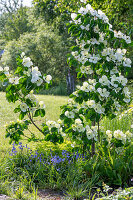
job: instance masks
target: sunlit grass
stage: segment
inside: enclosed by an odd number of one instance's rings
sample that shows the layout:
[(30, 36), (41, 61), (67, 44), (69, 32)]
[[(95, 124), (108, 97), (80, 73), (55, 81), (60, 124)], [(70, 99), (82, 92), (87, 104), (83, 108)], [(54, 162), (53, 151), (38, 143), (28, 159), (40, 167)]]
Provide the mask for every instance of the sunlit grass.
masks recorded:
[[(16, 106), (16, 104), (6, 102), (5, 93), (2, 93), (1, 91), (0, 96), (0, 152), (4, 152), (8, 150), (11, 145), (9, 145), (9, 140), (7, 139), (5, 139), (5, 129), (4, 125), (9, 123), (10, 121), (14, 121), (18, 119), (18, 114), (15, 114), (13, 111)], [(61, 111), (60, 106), (66, 104), (68, 100), (68, 97), (57, 96), (43, 95), (36, 95), (38, 100), (40, 101), (44, 101), (46, 108), (46, 116), (43, 118), (40, 117), (36, 118), (36, 123), (41, 129), (41, 124), (47, 120), (55, 120), (55, 121), (59, 119), (59, 116)], [(109, 130), (113, 130), (111, 131), (118, 130), (118, 129), (124, 131), (130, 130), (131, 124), (133, 123), (132, 119), (132, 115), (131, 112), (128, 116), (128, 114), (120, 119), (120, 116), (119, 116), (112, 120), (109, 120), (109, 119), (105, 117), (101, 122), (100, 125), (104, 127), (104, 131)], [(31, 131), (40, 138), (43, 138), (43, 135), (32, 125), (31, 124), (30, 129)], [(32, 142), (28, 144), (30, 147), (35, 148), (40, 144)], [(51, 145), (51, 143), (47, 142), (48, 143), (45, 142), (41, 144), (46, 147), (47, 146)], [(27, 136), (29, 134), (27, 130), (26, 132)], [(22, 142), (25, 144), (27, 141)]]
[[(13, 111), (16, 106), (16, 104), (12, 103), (8, 103), (5, 96), (5, 93), (0, 92), (0, 152), (5, 152), (12, 145), (9, 145), (9, 140), (7, 139), (5, 139), (5, 127), (4, 125), (9, 123), (10, 121), (14, 121), (18, 119), (18, 114), (15, 114)], [(57, 96), (43, 95), (36, 95), (38, 100), (40, 101), (44, 101), (46, 108), (46, 116), (43, 118), (36, 118), (37, 124), (40, 126), (46, 119), (49, 120), (55, 120), (55, 121), (59, 119), (60, 111), (60, 106), (66, 104), (68, 99), (68, 97)], [(30, 130), (34, 133), (41, 137), (41, 135), (34, 126), (30, 126)], [(36, 146), (38, 144), (36, 143), (31, 143), (28, 145), (32, 146)]]

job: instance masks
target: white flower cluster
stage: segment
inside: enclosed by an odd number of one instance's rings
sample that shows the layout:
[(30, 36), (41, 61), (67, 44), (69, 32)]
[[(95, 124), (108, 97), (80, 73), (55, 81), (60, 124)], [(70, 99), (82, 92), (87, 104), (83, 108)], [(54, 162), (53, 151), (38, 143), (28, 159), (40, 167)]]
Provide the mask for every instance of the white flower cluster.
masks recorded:
[(122, 49), (118, 48), (117, 50), (110, 48), (105, 48), (107, 49), (103, 49), (102, 54), (102, 56), (105, 56), (107, 61), (109, 62), (112, 61), (117, 65), (123, 64), (123, 66), (127, 67), (131, 67), (131, 61), (130, 59), (125, 57), (124, 55), (126, 54), (126, 49)]
[(33, 67), (31, 73), (32, 77), (31, 81), (32, 83), (36, 83), (38, 85), (36, 86), (40, 86), (43, 82), (43, 79), (40, 77), (42, 77), (41, 73), (38, 69), (38, 67)]
[[(94, 20), (100, 19), (104, 22), (102, 23), (107, 23), (109, 26), (109, 30), (113, 32), (114, 32), (114, 37), (121, 39), (124, 39), (127, 44), (131, 43), (131, 40), (129, 36), (127, 36), (120, 31), (117, 31), (119, 32), (113, 30), (112, 27), (112, 26), (109, 22), (109, 20), (107, 16), (100, 10), (97, 11), (92, 8), (90, 4), (87, 4), (86, 7), (82, 7), (78, 10), (78, 14), (79, 13), (83, 15), (86, 15), (88, 13), (92, 16)], [(76, 23), (74, 24), (79, 24), (83, 23), (81, 22), (81, 18), (80, 17), (77, 21), (75, 18), (77, 17), (77, 14), (73, 13), (71, 15), (72, 20)], [(99, 29), (97, 25), (95, 28), (94, 26), (94, 32), (98, 33), (99, 31)], [(80, 2), (87, 3), (85, 2), (87, 1), (83, 0)], [(83, 25), (80, 26), (84, 29), (85, 29)]]
[(88, 140), (90, 140), (94, 138), (95, 141), (97, 141), (97, 137), (98, 131), (97, 133), (98, 129), (97, 126), (91, 126), (91, 128), (88, 124), (86, 127), (86, 133)]
[[(73, 24), (78, 28), (80, 36), (76, 39), (77, 47), (79, 48), (73, 48), (72, 57), (70, 57), (70, 61), (74, 59), (78, 61), (80, 68), (81, 73), (88, 75), (92, 78), (86, 81), (80, 86), (78, 85), (76, 90), (73, 94), (75, 101), (79, 102), (78, 107), (65, 112), (65, 116), (73, 120), (74, 122), (71, 128), (75, 131), (82, 132), (86, 131), (86, 135), (88, 139), (97, 138), (97, 127), (90, 127), (86, 122), (84, 118), (83, 123), (79, 116), (79, 118), (75, 119), (76, 115), (76, 111), (78, 112), (80, 110), (82, 114), (88, 112), (89, 117), (89, 111), (96, 116), (100, 116), (101, 114), (106, 115), (112, 114), (117, 115), (115, 111), (119, 111), (122, 105), (130, 102), (130, 93), (126, 85), (128, 80), (120, 73), (123, 69), (122, 66), (127, 67), (131, 67), (131, 60), (126, 57), (127, 50), (125, 49), (114, 47), (116, 49), (110, 48), (110, 41), (112, 37), (116, 42), (116, 46), (118, 39), (114, 38), (112, 33), (113, 31), (116, 38), (116, 33), (112, 30), (112, 26), (109, 22), (109, 20), (105, 14), (100, 10), (97, 11), (92, 8), (90, 4), (84, 6), (86, 7), (81, 7), (78, 11), (79, 14), (72, 13), (71, 17), (73, 21), (72, 28), (74, 27)], [(112, 132), (108, 130), (106, 133), (110, 142), (112, 138), (121, 139), (123, 143), (130, 140), (131, 136), (130, 132), (123, 133), (123, 132), (119, 130)], [(124, 39), (128, 43), (130, 43), (130, 37), (123, 35), (120, 38), (120, 31), (118, 38)], [(71, 109), (75, 103), (71, 101)], [(85, 0), (81, 0), (82, 4), (87, 2)], [(99, 24), (105, 24), (105, 29)], [(73, 28), (72, 30), (73, 34), (75, 33)], [(94, 120), (93, 116), (91, 120)]]
[[(125, 87), (127, 83), (127, 77), (126, 79), (123, 75), (119, 75), (119, 77), (117, 73), (117, 77), (114, 73), (112, 76), (110, 76), (109, 80), (106, 75), (103, 75), (99, 80), (99, 84), (100, 82), (102, 86), (108, 86), (108, 88), (115, 91), (115, 93), (118, 93), (120, 90), (125, 96), (125, 98), (123, 100), (126, 102), (130, 102), (130, 93), (127, 87)], [(106, 88), (100, 89), (102, 88), (98, 88), (97, 90), (102, 97), (107, 97), (105, 98), (109, 97), (109, 93), (110, 95), (109, 90), (108, 92)], [(123, 87), (119, 87), (120, 83), (122, 86)]]
[[(98, 18), (102, 20), (103, 20), (104, 23), (109, 23), (109, 20), (105, 14), (100, 10), (97, 11), (92, 8), (90, 4), (87, 4), (86, 7), (82, 7), (78, 10), (78, 14), (79, 13), (83, 15), (87, 15), (85, 14), (90, 13), (90, 15), (94, 17), (94, 20), (97, 20)], [(74, 21), (76, 17), (76, 15), (72, 14), (71, 16)]]
[(72, 128), (74, 131), (83, 132), (85, 131), (85, 129), (83, 125), (81, 120), (78, 118), (79, 119), (75, 119), (75, 123), (73, 125), (72, 123)]
[(38, 87), (39, 86), (42, 85), (44, 79), (46, 81), (44, 82), (50, 83), (51, 79), (52, 79), (51, 75), (47, 75), (42, 77), (41, 73), (38, 69), (38, 67), (33, 67), (32, 70), (31, 75), (32, 73), (32, 77), (31, 81), (32, 83), (36, 83)]
[(22, 103), (20, 104), (20, 108), (22, 112), (27, 112), (28, 111), (32, 113), (36, 110), (39, 109), (44, 109), (45, 107), (45, 105), (43, 101), (38, 102), (38, 101), (33, 93), (31, 93), (34, 91), (30, 91), (32, 92), (29, 94), (24, 98), (29, 99), (31, 100), (29, 101), (31, 101), (33, 106), (31, 107), (29, 107), (26, 103)]
[(80, 69), (83, 74), (89, 74), (87, 75), (93, 74), (93, 69), (92, 71), (91, 66), (82, 66)]
[(72, 124), (72, 128), (76, 133), (76, 131), (80, 133), (82, 133), (86, 131), (86, 135), (89, 141), (90, 140), (94, 138), (95, 142), (97, 139), (97, 128), (98, 130), (97, 126), (91, 126), (91, 127), (88, 125), (87, 124), (84, 128), (84, 125), (82, 121), (80, 121), (82, 120), (78, 118), (76, 119), (75, 120), (74, 124)]
[(49, 128), (51, 131), (51, 128), (55, 127), (56, 128), (60, 128), (60, 124), (54, 121), (48, 120), (46, 123), (46, 124)]
[(59, 119), (57, 122), (50, 120), (47, 121), (46, 124), (50, 132), (52, 128), (56, 128), (57, 129), (59, 134), (61, 134), (64, 138), (66, 135), (66, 134), (62, 132), (62, 121)]
[(103, 88), (98, 88), (97, 90), (101, 97), (103, 97), (108, 98), (110, 93), (111, 92), (107, 92), (109, 91), (105, 88), (101, 89)]
[(124, 134), (123, 131), (119, 130), (117, 130), (113, 132), (109, 130), (107, 130), (106, 133), (108, 141), (110, 142), (113, 137), (117, 139), (117, 140), (121, 140), (125, 145), (126, 141), (127, 141), (131, 142), (133, 135), (130, 131), (126, 131)]
[(78, 60), (78, 62), (82, 63), (84, 65), (88, 60), (91, 64), (92, 63), (96, 64), (100, 59), (101, 61), (101, 58), (99, 54), (92, 54), (92, 55), (88, 53), (89, 52), (85, 49), (86, 50), (82, 50), (81, 53), (82, 54), (77, 54), (76, 50), (75, 52), (72, 52), (72, 55), (76, 58), (74, 59)]
[(1, 67), (0, 65), (0, 72), (5, 72), (3, 73), (7, 76), (9, 76), (9, 67), (8, 66), (4, 67)]
[(80, 90), (84, 91), (85, 92), (91, 92), (95, 90), (96, 80), (94, 79), (88, 79), (88, 82), (83, 82), (83, 86), (77, 86), (77, 89)]
[[(123, 93), (125, 97), (123, 99), (124, 102), (129, 103), (130, 101), (130, 93), (128, 88), (126, 87), (125, 87), (127, 83), (127, 78), (124, 77), (124, 76), (117, 74), (117, 77), (114, 73), (109, 79), (106, 75), (103, 75), (99, 80), (99, 82), (101, 85), (102, 86), (96, 89), (95, 87), (97, 83), (95, 79), (89, 79), (88, 82), (84, 82), (82, 86), (77, 86), (77, 92), (76, 90), (73, 94), (74, 96), (78, 96), (78, 92), (80, 91), (87, 92), (85, 93), (93, 92), (97, 93), (98, 96), (100, 101), (105, 101), (105, 99), (110, 98), (110, 93), (111, 91), (115, 91), (116, 95), (116, 97), (113, 96), (112, 98), (114, 102), (114, 106), (118, 112), (120, 110), (121, 106), (118, 101), (117, 93), (119, 92)], [(91, 105), (93, 102), (93, 107), (96, 112), (100, 114), (103, 113), (104, 113), (105, 109), (103, 108), (104, 104), (103, 106), (99, 105), (101, 104), (100, 102), (96, 104), (94, 100), (87, 100), (89, 101), (85, 103), (81, 106), (83, 107), (86, 105), (91, 108), (92, 107), (88, 105)]]
[(118, 31), (114, 31), (114, 37), (122, 39), (124, 39), (127, 44), (131, 43), (131, 38), (128, 36), (127, 36), (120, 31), (116, 32)]
[(127, 78), (123, 78), (125, 77), (121, 75), (120, 76), (116, 76), (115, 73), (112, 77), (111, 75), (111, 79), (110, 84), (116, 88), (118, 87), (118, 83), (122, 84), (122, 86), (126, 86), (127, 82)]
[(102, 108), (102, 105), (100, 103), (96, 103), (95, 100), (89, 100), (85, 102), (84, 100), (83, 105), (82, 103), (81, 107), (86, 109), (89, 108), (93, 108), (94, 109), (96, 113), (100, 114), (104, 114), (105, 110), (103, 106)]
[(74, 118), (75, 114), (73, 111), (66, 111), (65, 114), (66, 117), (70, 118)]
[(94, 53), (90, 58), (89, 61), (90, 63), (94, 63), (95, 65), (100, 59), (101, 61), (101, 58), (99, 54), (95, 55)]
[(8, 79), (10, 80), (8, 81), (12, 84), (16, 84), (15, 85), (19, 84), (19, 79), (21, 78), (17, 77), (12, 77)]
[(27, 69), (24, 71), (24, 74), (28, 75), (26, 76), (31, 76), (31, 82), (36, 84), (37, 86), (41, 86), (43, 82), (43, 80), (48, 83), (50, 83), (50, 82), (52, 79), (51, 75), (46, 75), (42, 76), (41, 72), (39, 71), (38, 67), (33, 67), (33, 64), (30, 58), (25, 56), (25, 55), (24, 51), (21, 55), (21, 56), (23, 60), (23, 62), (22, 62), (24, 66), (24, 67), (28, 67), (28, 72)]
[(20, 55), (23, 57), (23, 65), (26, 67), (31, 68), (29, 67), (33, 66), (33, 63), (29, 57), (25, 57), (24, 54), (24, 53)]
[(68, 105), (71, 107), (77, 107), (79, 105), (71, 98), (69, 99), (68, 100)]
[[(77, 60), (83, 64), (89, 59), (89, 62), (95, 64), (101, 59), (99, 53), (98, 55), (92, 54), (94, 55), (91, 55), (87, 52), (91, 49), (90, 48), (89, 46), (88, 49), (84, 48), (86, 44), (95, 45), (95, 44), (99, 45), (102, 42), (106, 47), (107, 43), (107, 42), (106, 38), (105, 40), (106, 34), (102, 32), (101, 33), (98, 24), (92, 27), (94, 32), (99, 34), (99, 40), (98, 40), (95, 38), (91, 38), (91, 39), (86, 41), (82, 40), (78, 41), (77, 39), (77, 44), (80, 46), (81, 50), (81, 55), (79, 54), (78, 56), (78, 52), (74, 53), (74, 51), (72, 54)], [(103, 22), (101, 23), (108, 23), (109, 25), (109, 30), (114, 32), (114, 35), (115, 37), (124, 39), (127, 43), (131, 43), (131, 41), (130, 37), (123, 34), (119, 31), (117, 34), (117, 32), (112, 30), (112, 26), (109, 22), (109, 20), (105, 14), (100, 10), (97, 11), (92, 8), (90, 4), (87, 4), (86, 7), (81, 7), (78, 12), (79, 13), (82, 15), (85, 15), (89, 13), (91, 16), (91, 18), (90, 23), (92, 19), (97, 20), (97, 19), (101, 19)], [(110, 48), (107, 48), (102, 51), (102, 56), (106, 56), (106, 60), (109, 62), (112, 61), (116, 63), (118, 65), (123, 64), (123, 66), (127, 67), (131, 67), (131, 61), (130, 59), (125, 57), (126, 50), (124, 49), (120, 49), (120, 48), (115, 50)], [(82, 30), (86, 30), (89, 31), (90, 29), (90, 24), (83, 25), (81, 19), (79, 16), (76, 20), (77, 14), (73, 13), (72, 12), (71, 17), (72, 19), (75, 24), (82, 24), (80, 27)]]
[[(100, 45), (100, 43), (103, 43), (105, 47), (107, 44), (107, 40), (105, 38), (105, 34), (101, 32), (99, 32), (99, 30), (98, 25), (96, 25), (93, 30), (94, 32), (99, 34), (99, 39), (98, 40), (95, 38), (91, 38), (89, 41), (88, 39), (86, 44), (94, 45), (97, 44), (95, 45)], [(81, 46), (82, 48), (83, 49), (85, 45), (84, 43), (84, 46)]]

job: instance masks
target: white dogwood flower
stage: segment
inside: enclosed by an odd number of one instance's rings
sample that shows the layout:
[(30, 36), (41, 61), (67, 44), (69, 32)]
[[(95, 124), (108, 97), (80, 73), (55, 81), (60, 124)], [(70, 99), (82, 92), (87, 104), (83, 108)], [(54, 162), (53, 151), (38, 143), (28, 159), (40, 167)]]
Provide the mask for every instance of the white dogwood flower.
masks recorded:
[(45, 108), (45, 105), (43, 101), (40, 101), (39, 104), (40, 108), (43, 109)]
[(99, 82), (103, 85), (109, 85), (110, 83), (110, 82), (107, 77), (108, 76), (104, 75), (99, 79)]
[(95, 106), (95, 101), (93, 100), (88, 100), (86, 103), (86, 105), (90, 108), (94, 108)]
[(127, 67), (131, 67), (131, 63), (132, 63), (130, 59), (128, 58), (124, 58), (123, 65), (123, 66)]
[(109, 97), (109, 93), (110, 94), (107, 90), (106, 88), (101, 89), (103, 88), (98, 88), (97, 91), (99, 92), (100, 96), (108, 98), (106, 97)]
[(38, 79), (36, 82), (37, 86), (38, 86), (42, 85), (43, 81), (43, 79), (39, 78)]
[(26, 112), (28, 108), (27, 104), (26, 103), (22, 103), (20, 106), (20, 108), (22, 112)]
[(70, 111), (66, 111), (65, 114), (66, 117), (70, 118), (74, 118), (74, 112)]
[(3, 67), (0, 66), (0, 72), (4, 71), (3, 70)]
[(124, 141), (126, 140), (126, 134), (125, 134), (121, 131), (119, 130), (114, 131), (114, 134), (113, 134), (116, 139)]
[(71, 16), (72, 20), (76, 20), (74, 19), (78, 16), (77, 15), (76, 13), (71, 13)]
[(9, 67), (7, 65), (5, 68), (4, 66), (4, 71), (7, 72), (9, 71)]
[(29, 66), (30, 68), (33, 64), (30, 58), (28, 57), (24, 57), (23, 60), (23, 64), (24, 66), (29, 68)]
[(23, 51), (21, 54), (21, 58), (24, 58), (25, 54)]

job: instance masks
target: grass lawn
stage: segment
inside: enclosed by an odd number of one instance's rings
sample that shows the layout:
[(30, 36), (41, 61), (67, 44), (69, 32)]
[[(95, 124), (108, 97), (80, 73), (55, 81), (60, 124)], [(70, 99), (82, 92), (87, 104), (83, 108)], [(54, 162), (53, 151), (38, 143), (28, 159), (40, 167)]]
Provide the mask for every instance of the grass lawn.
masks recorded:
[[(76, 150), (74, 153), (69, 140), (60, 145), (55, 145), (50, 142), (28, 142), (23, 140), (22, 145), (23, 150), (21, 151), (18, 145), (15, 149), (17, 153), (16, 154), (11, 150), (13, 150), (12, 145), (9, 144), (9, 140), (5, 138), (5, 124), (18, 119), (18, 115), (13, 112), (13, 111), (17, 104), (9, 103), (6, 100), (5, 93), (0, 92), (0, 163), (0, 194), (5, 194), (9, 196), (13, 196), (13, 199), (31, 200), (35, 199), (40, 200), (40, 198), (36, 198), (36, 188), (38, 188), (38, 195), (41, 191), (41, 197), (42, 193), (41, 189), (45, 189), (65, 191), (68, 196), (74, 197), (70, 199), (84, 199), (81, 197), (88, 197), (91, 190), (98, 187), (102, 188), (102, 183), (104, 182), (111, 186), (122, 186), (122, 184), (126, 185), (128, 182), (130, 187), (131, 185), (129, 181), (132, 177), (133, 173), (132, 164), (132, 157), (133, 159), (132, 150), (132, 142), (126, 150), (120, 155), (111, 148), (109, 156), (106, 148), (100, 149), (99, 154), (97, 154), (90, 159), (90, 155), (84, 159), (81, 157), (77, 158), (80, 154)], [(68, 97), (44, 95), (37, 95), (37, 99), (40, 101), (44, 101), (46, 108), (46, 114), (44, 118), (38, 117), (37, 120), (37, 125), (40, 126), (46, 120), (58, 120), (61, 112), (60, 106), (66, 104), (68, 100)], [(132, 118), (132, 111), (128, 113), (123, 112), (114, 119), (110, 120), (105, 117), (100, 123), (101, 129), (103, 126), (103, 133), (107, 130), (113, 131), (118, 129), (124, 131), (131, 130)], [(41, 133), (33, 126), (31, 125), (29, 129), (39, 137), (43, 138)], [(29, 150), (23, 145), (28, 144)], [(52, 200), (49, 196), (48, 200)], [(8, 153), (13, 152), (12, 155)], [(65, 200), (68, 200), (67, 196)], [(27, 136), (28, 132), (26, 132)], [(92, 192), (92, 194), (96, 192)]]
[[(7, 139), (5, 139), (5, 128), (4, 126), (7, 122), (7, 125), (10, 121), (14, 121), (18, 119), (18, 115), (15, 113), (13, 111), (16, 106), (16, 104), (10, 103), (7, 102), (5, 95), (5, 93), (1, 92), (0, 93), (0, 152), (6, 151), (12, 145), (9, 145), (9, 140)], [(59, 119), (60, 111), (60, 106), (66, 104), (68, 99), (68, 97), (59, 96), (41, 95), (37, 95), (37, 99), (40, 101), (44, 101), (44, 102), (46, 106), (46, 116), (43, 118), (37, 118), (37, 124), (40, 124), (46, 120), (55, 120), (55, 121)], [(30, 127), (33, 132), (37, 134), (41, 134), (36, 130), (36, 128), (32, 126)], [(30, 143), (29, 145), (32, 146), (32, 145), (36, 146), (37, 144)]]

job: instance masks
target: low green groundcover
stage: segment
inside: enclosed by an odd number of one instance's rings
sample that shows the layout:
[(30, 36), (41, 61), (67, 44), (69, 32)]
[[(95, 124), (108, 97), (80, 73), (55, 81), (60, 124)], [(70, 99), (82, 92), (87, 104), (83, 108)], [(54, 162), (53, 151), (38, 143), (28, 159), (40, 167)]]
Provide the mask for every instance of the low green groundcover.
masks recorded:
[(119, 189), (112, 194), (110, 195), (95, 199), (98, 200), (133, 200), (133, 187), (129, 187), (131, 188), (128, 188), (124, 190)]

